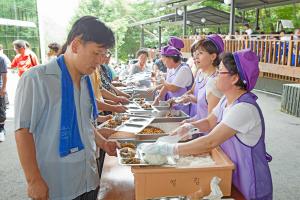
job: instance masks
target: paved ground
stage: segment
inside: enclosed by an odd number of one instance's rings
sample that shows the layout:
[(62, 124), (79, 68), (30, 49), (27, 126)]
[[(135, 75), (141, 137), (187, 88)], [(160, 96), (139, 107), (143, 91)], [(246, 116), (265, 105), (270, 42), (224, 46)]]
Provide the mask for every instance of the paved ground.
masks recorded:
[[(255, 92), (259, 98), (259, 103), (265, 116), (266, 126), (266, 141), (268, 152), (273, 156), (273, 160), (270, 164), (273, 179), (274, 191), (274, 199), (278, 200), (299, 199), (300, 195), (299, 185), (300, 179), (300, 172), (299, 168), (300, 164), (300, 159), (299, 155), (300, 143), (300, 118), (296, 118), (280, 112), (280, 97), (259, 92)], [(15, 75), (9, 74), (10, 79), (8, 93), (9, 91), (11, 104), (8, 113), (8, 119), (6, 125), (7, 134), (6, 141), (0, 144), (0, 200), (21, 200), (26, 199), (26, 183), (17, 155), (13, 132), (13, 96), (17, 80)]]

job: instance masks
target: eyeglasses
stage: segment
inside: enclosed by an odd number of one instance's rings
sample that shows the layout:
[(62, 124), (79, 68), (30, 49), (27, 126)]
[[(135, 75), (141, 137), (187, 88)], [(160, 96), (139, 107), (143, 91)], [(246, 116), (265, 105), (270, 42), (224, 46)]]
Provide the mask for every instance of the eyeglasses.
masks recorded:
[(232, 73), (227, 71), (228, 72), (224, 71), (220, 71), (218, 69), (216, 73), (217, 75), (224, 74), (228, 74), (232, 75)]
[(102, 52), (96, 53), (99, 55), (103, 57), (109, 58), (111, 56), (111, 52), (107, 51), (106, 52)]

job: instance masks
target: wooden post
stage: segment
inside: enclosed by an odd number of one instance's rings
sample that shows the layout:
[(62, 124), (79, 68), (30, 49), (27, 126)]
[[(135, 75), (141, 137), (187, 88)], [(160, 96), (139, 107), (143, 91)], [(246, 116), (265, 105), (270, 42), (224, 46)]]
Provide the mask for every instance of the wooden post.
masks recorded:
[(276, 41), (272, 41), (273, 43), (273, 47), (272, 51), (273, 49), (273, 54), (272, 63), (275, 64), (276, 52)]
[(300, 41), (295, 41), (296, 45), (295, 43), (296, 48), (295, 57), (295, 65), (293, 66), (297, 66), (296, 67), (300, 65), (299, 52), (300, 48), (299, 50), (300, 42)]
[(282, 56), (283, 56), (282, 60), (282, 64), (285, 65), (286, 65), (286, 47), (287, 49), (286, 41), (284, 41), (283, 50), (283, 52)]

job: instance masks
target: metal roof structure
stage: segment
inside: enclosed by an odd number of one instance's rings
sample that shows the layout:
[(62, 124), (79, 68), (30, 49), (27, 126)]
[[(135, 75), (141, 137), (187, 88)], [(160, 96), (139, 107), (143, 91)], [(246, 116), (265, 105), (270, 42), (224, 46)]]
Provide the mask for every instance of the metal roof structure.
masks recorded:
[[(204, 26), (224, 25), (229, 24), (230, 17), (230, 13), (225, 12), (211, 7), (204, 7), (196, 9), (187, 11), (187, 19), (188, 25), (195, 26), (201, 26), (206, 25)], [(131, 27), (155, 23), (160, 22), (172, 22), (183, 21), (183, 14), (179, 15), (175, 13), (171, 14), (170, 14), (158, 17), (140, 21), (135, 23), (130, 24)], [(240, 17), (236, 16), (235, 19), (235, 23), (243, 23), (243, 19)], [(203, 19), (205, 19), (205, 21), (203, 24)]]
[[(234, 0), (235, 4), (235, 7), (241, 10), (253, 9), (254, 8), (262, 8), (273, 7), (278, 6), (291, 4), (296, 3), (300, 3), (300, 0)], [(225, 1), (223, 0), (217, 0), (222, 3)]]
[[(300, 0), (235, 0), (235, 7), (241, 10), (244, 10), (256, 8), (260, 8), (273, 7), (278, 6), (291, 4), (296, 3), (300, 3)], [(179, 5), (183, 5), (187, 3), (194, 3), (194, 1), (190, 0), (157, 0), (156, 2), (160, 4), (161, 5), (175, 5), (173, 6)], [(215, 0), (221, 3), (224, 3), (224, 0)]]

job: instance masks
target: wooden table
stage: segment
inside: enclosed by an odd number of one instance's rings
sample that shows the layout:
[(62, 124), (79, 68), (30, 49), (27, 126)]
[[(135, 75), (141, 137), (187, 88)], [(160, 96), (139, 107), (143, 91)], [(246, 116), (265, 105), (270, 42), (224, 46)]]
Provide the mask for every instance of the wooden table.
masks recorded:
[[(130, 167), (122, 166), (118, 164), (117, 158), (106, 155), (104, 164), (104, 168), (102, 174), (99, 196), (101, 200), (135, 200), (134, 182), (134, 178)], [(232, 186), (231, 198), (233, 198), (236, 200), (244, 200), (243, 195)]]

